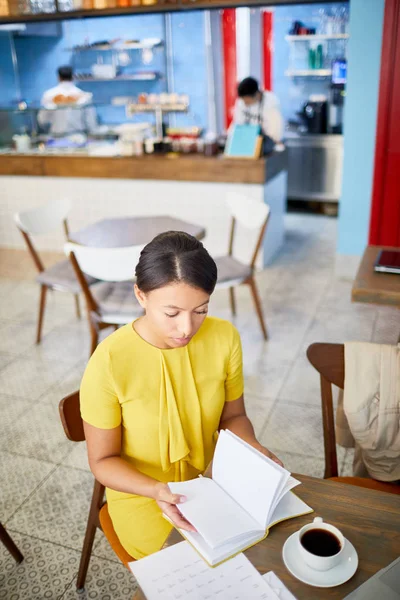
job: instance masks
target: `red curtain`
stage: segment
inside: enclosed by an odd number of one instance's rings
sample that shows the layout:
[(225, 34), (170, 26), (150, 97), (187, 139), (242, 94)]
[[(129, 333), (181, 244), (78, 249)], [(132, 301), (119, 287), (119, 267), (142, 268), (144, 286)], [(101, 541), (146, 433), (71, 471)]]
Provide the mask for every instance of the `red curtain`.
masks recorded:
[(263, 48), (262, 52), (263, 64), (263, 89), (271, 91), (272, 89), (272, 67), (273, 45), (273, 11), (264, 11), (262, 14), (262, 40)]
[(236, 14), (235, 9), (225, 9), (221, 11), (222, 27), (223, 52), (224, 72), (224, 95), (225, 117), (225, 125), (227, 129), (232, 121), (234, 105), (237, 95), (237, 65), (236, 42)]
[(373, 190), (369, 244), (400, 247), (400, 0), (386, 0), (385, 7), (379, 98)]

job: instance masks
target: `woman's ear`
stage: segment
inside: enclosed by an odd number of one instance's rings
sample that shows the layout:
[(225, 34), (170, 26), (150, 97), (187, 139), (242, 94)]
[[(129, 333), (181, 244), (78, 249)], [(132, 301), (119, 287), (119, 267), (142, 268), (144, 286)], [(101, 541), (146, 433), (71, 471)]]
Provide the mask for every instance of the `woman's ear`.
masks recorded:
[(146, 309), (146, 296), (144, 292), (138, 288), (137, 284), (135, 282), (134, 287), (134, 292), (137, 300), (143, 309)]

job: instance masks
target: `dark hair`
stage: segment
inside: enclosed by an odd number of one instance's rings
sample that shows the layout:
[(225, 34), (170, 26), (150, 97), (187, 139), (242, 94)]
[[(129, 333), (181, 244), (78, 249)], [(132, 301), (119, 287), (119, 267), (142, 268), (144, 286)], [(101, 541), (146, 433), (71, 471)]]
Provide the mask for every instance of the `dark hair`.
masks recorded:
[(72, 81), (73, 75), (73, 70), (71, 66), (62, 66), (57, 69), (59, 79), (62, 81)]
[(248, 96), (253, 96), (259, 91), (259, 87), (258, 83), (256, 79), (252, 77), (247, 77), (240, 82), (238, 86), (238, 95), (240, 98)]
[(135, 271), (137, 287), (146, 293), (176, 282), (183, 282), (193, 287), (202, 289), (210, 295), (214, 290), (217, 279), (217, 268), (215, 262), (199, 240), (185, 232), (177, 231), (169, 231), (158, 235), (141, 250), (140, 258)]

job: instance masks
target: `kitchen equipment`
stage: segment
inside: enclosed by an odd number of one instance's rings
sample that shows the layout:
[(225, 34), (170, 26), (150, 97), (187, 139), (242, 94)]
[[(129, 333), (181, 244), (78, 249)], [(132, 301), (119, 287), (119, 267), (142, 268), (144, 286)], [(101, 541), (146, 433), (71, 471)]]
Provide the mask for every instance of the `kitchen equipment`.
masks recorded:
[(12, 139), (15, 144), (15, 148), (17, 152), (19, 152), (23, 153), (29, 151), (31, 148), (31, 139), (29, 135), (25, 133), (21, 134), (17, 134), (12, 137)]
[(332, 70), (331, 83), (330, 98), (328, 120), (328, 128), (331, 133), (341, 134), (343, 129), (343, 115), (345, 92), (345, 87), (347, 79), (347, 61), (343, 58), (337, 58), (332, 61)]
[(307, 129), (308, 133), (317, 134), (327, 134), (327, 100), (325, 96), (321, 95), (311, 95), (309, 100), (303, 105), (302, 109), (298, 114), (302, 119)]
[(92, 65), (91, 70), (93, 77), (97, 79), (114, 79), (117, 74), (117, 69), (115, 65), (109, 64), (101, 64), (97, 63)]

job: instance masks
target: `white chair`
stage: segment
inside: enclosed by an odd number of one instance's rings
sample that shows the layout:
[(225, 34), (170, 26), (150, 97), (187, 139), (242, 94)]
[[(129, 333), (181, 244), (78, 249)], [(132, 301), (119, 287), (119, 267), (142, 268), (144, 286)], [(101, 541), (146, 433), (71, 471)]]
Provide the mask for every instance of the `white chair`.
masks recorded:
[[(72, 293), (75, 297), (77, 315), (80, 319), (79, 297), (80, 287), (69, 260), (60, 261), (48, 268), (45, 267), (33, 243), (31, 236), (43, 235), (63, 226), (66, 238), (68, 238), (68, 231), (67, 216), (72, 204), (66, 199), (59, 199), (42, 206), (15, 214), (14, 219), (26, 243), (39, 274), (36, 278), (41, 287), (36, 343), (40, 343), (41, 337), (47, 290), (52, 290)], [(89, 285), (95, 281), (91, 279), (87, 281)]]
[[(65, 243), (64, 250), (70, 260), (86, 301), (91, 338), (91, 354), (93, 353), (98, 343), (99, 332), (103, 329), (112, 326), (116, 329), (120, 326), (133, 320), (143, 312), (135, 297), (133, 289), (135, 268), (140, 256), (143, 246), (135, 246), (119, 248), (98, 248), (83, 246), (73, 243)], [(101, 280), (91, 286), (87, 285), (87, 275)]]
[[(236, 305), (234, 291), (235, 286), (244, 284), (249, 285), (264, 338), (266, 340), (268, 336), (260, 299), (254, 275), (256, 259), (262, 244), (270, 214), (270, 207), (266, 204), (236, 193), (228, 194), (226, 200), (231, 214), (231, 227), (228, 251), (227, 255), (215, 258), (218, 270), (217, 288), (229, 288), (232, 314), (236, 315)], [(234, 245), (238, 226), (242, 227), (246, 234), (246, 242), (250, 239), (252, 233), (256, 232), (254, 249), (249, 262), (246, 263), (234, 257)]]

